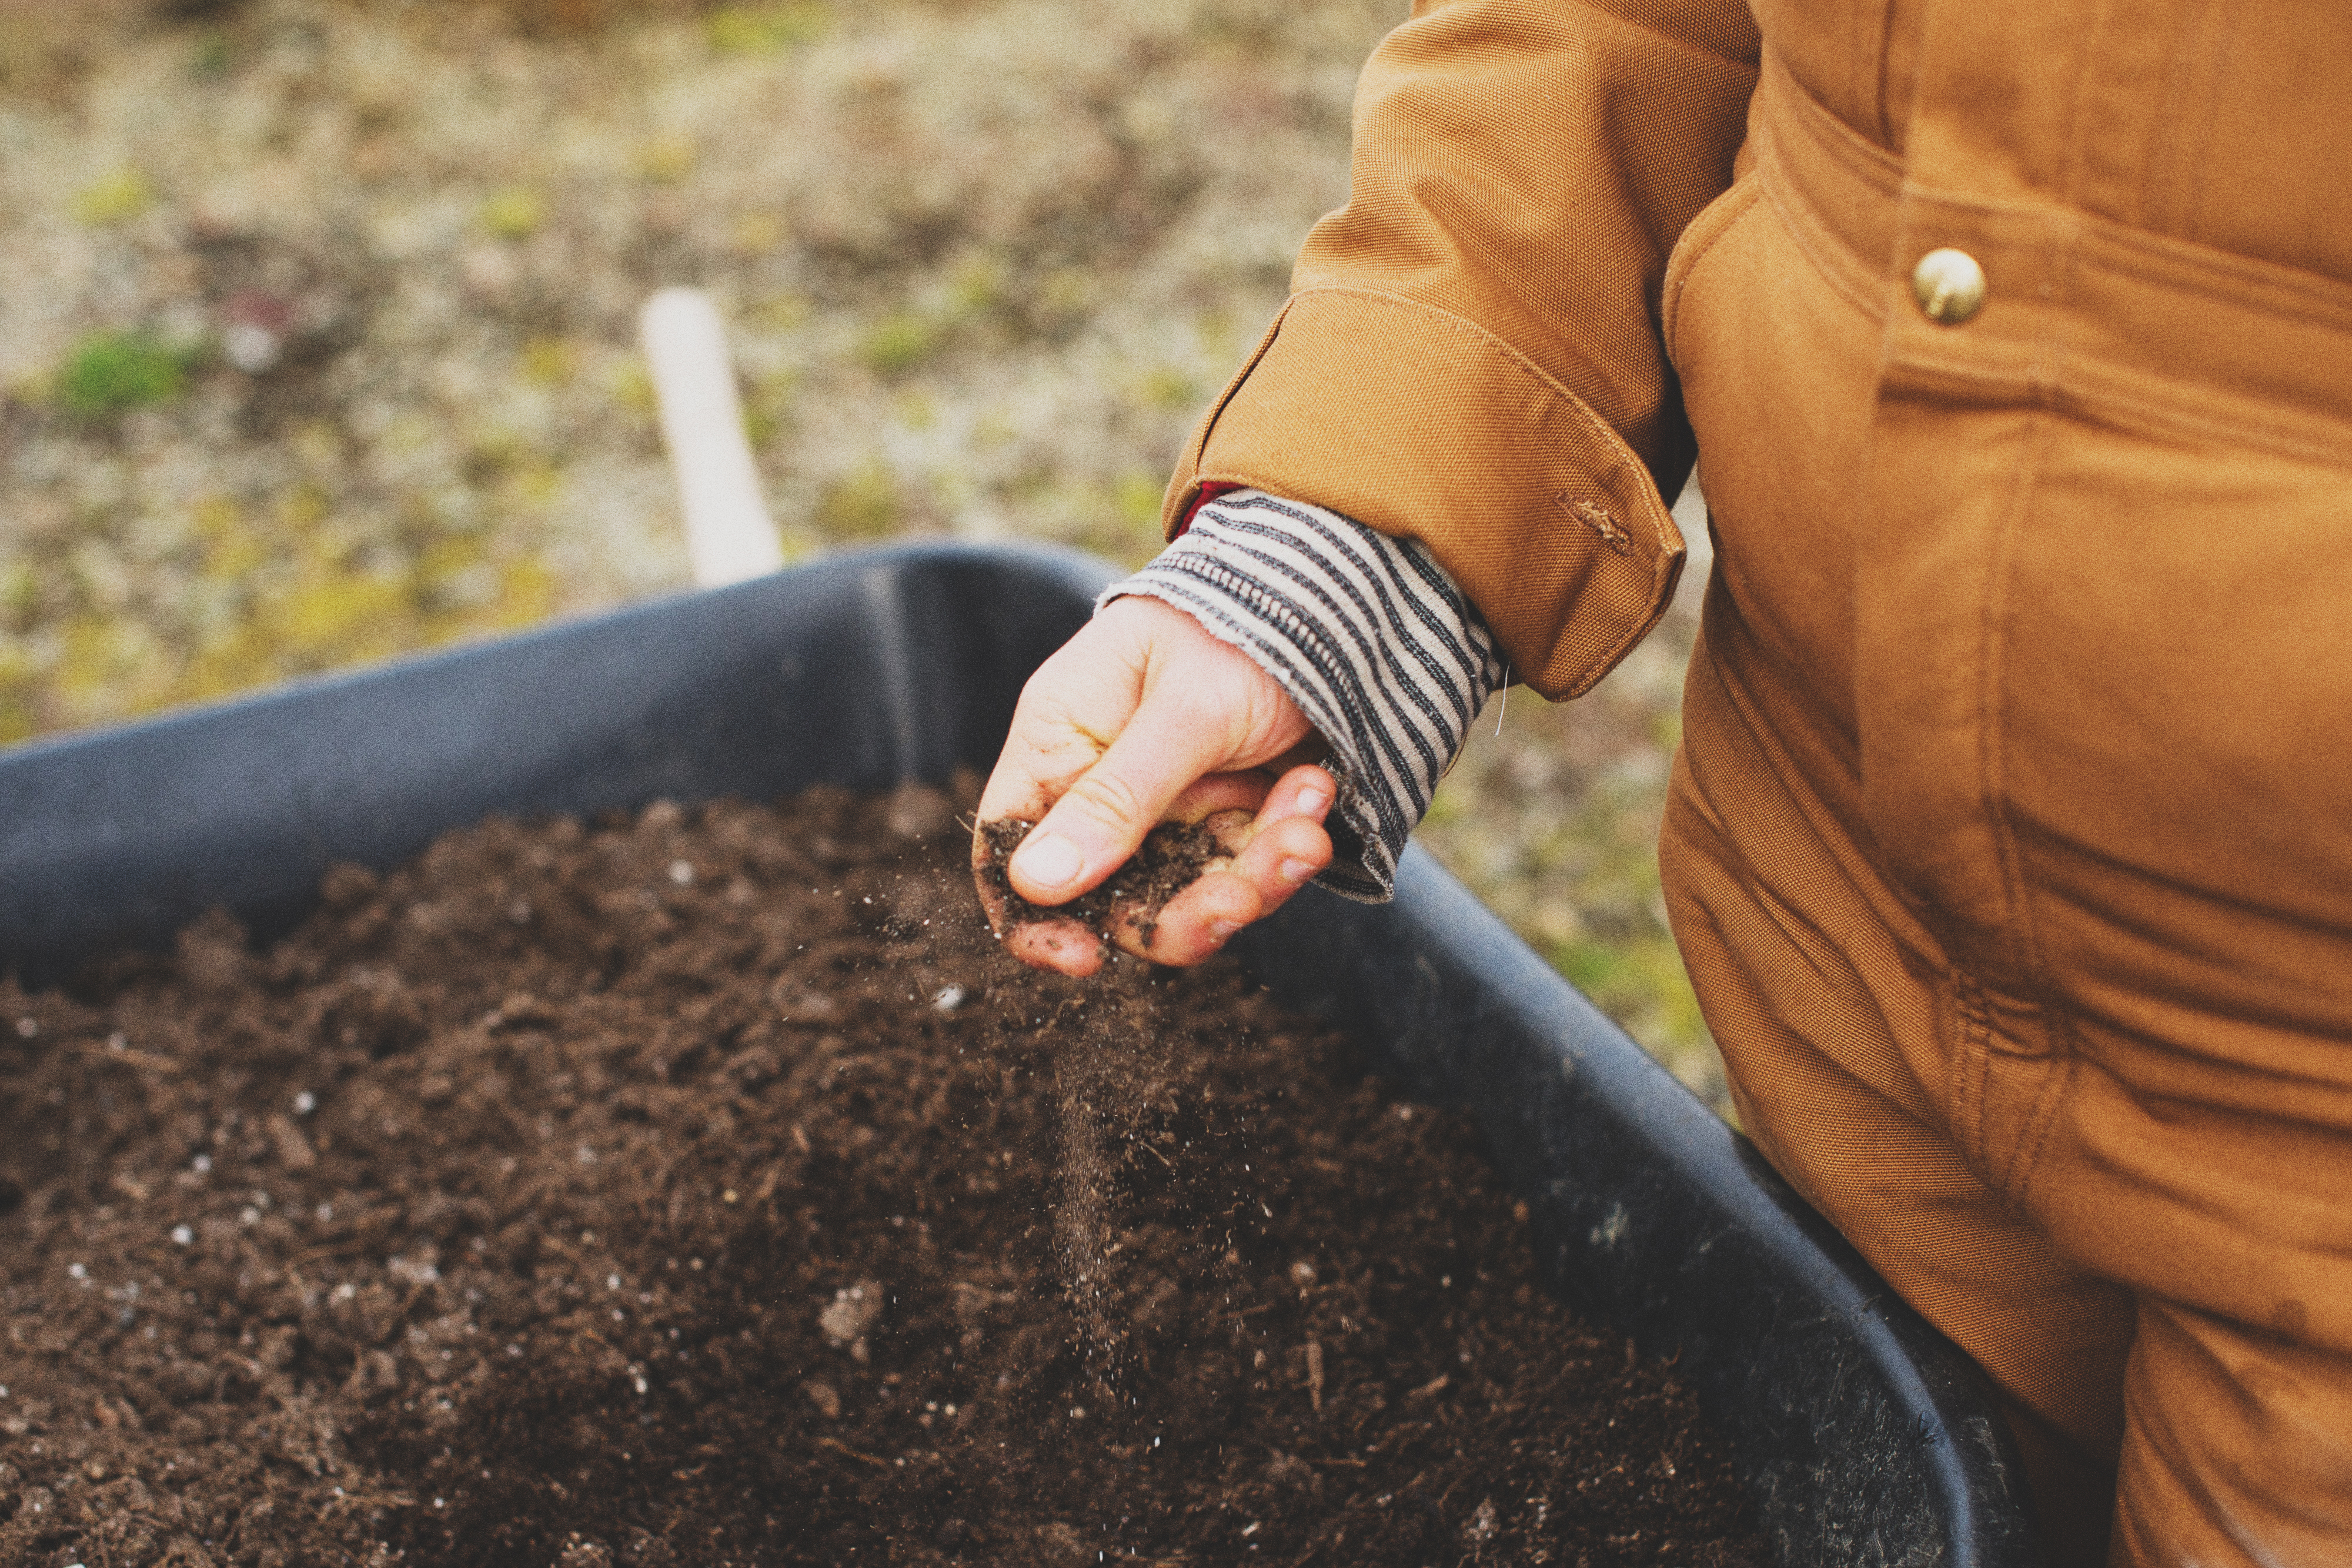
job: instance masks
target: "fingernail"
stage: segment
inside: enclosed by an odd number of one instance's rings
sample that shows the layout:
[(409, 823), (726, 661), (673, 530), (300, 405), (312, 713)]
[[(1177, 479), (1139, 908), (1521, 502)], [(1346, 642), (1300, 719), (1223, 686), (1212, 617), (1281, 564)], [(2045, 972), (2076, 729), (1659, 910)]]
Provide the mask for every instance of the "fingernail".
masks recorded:
[(1086, 859), (1078, 845), (1057, 833), (1032, 834), (1013, 855), (1013, 865), (1031, 883), (1046, 888), (1058, 888), (1075, 880), (1082, 872)]
[(1208, 927), (1209, 934), (1215, 944), (1222, 945), (1240, 930), (1240, 924), (1229, 921), (1219, 919), (1210, 921)]
[(1297, 809), (1300, 814), (1311, 816), (1320, 815), (1329, 802), (1329, 798), (1323, 790), (1309, 788), (1301, 791), (1297, 799)]
[(1293, 884), (1304, 884), (1314, 873), (1314, 868), (1307, 862), (1296, 859), (1284, 860), (1279, 868), (1279, 873), (1283, 880)]

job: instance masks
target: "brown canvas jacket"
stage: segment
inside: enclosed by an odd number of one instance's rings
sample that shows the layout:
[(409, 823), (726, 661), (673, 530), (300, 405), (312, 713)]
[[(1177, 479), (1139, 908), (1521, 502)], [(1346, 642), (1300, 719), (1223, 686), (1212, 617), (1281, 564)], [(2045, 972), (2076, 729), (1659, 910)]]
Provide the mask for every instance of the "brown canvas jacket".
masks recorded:
[(1427, 541), (1491, 623), (1521, 678), (1554, 697), (1585, 690), (1651, 625), (1675, 580), (1682, 545), (1663, 507), (1697, 452), (1717, 544), (1659, 860), (1676, 934), (1751, 1136), (1895, 1286), (1992, 1375), (2029, 1449), (2056, 1562), (2092, 1561), (2117, 1466), (2116, 1563), (2318, 1564), (2345, 1562), (2352, 1511), (2352, 6), (2342, 0), (1455, 0), (1421, 5), (1370, 63), (1360, 97), (1352, 199), (1310, 236), (1287, 309), (1200, 430), (1167, 498), (1171, 528), (1206, 484), (1249, 484)]
[[(1695, 453), (1666, 344), (1675, 280), (1755, 193), (1754, 120), (1816, 120), (1841, 144), (1812, 162), (1845, 164), (1827, 220), (1883, 248), (1884, 270), (1850, 282), (1878, 296), (1885, 387), (1958, 400), (2058, 402), (2158, 415), (2183, 431), (2256, 435), (2265, 448), (2342, 457), (2352, 400), (2352, 8), (2331, 0), (1761, 0), (1754, 13), (1732, 0), (1422, 0), (1369, 64), (1359, 95), (1351, 199), (1307, 240), (1286, 309), (1200, 428), (1169, 488), (1164, 520), (1175, 531), (1204, 483), (1257, 485), (1428, 542), (1496, 627), (1520, 678), (1555, 698), (1585, 691), (1651, 626), (1679, 573), (1682, 543), (1660, 500), (1678, 490)], [(1967, 250), (1990, 275), (1987, 305), (1961, 331), (1927, 322), (1910, 300), (1916, 259), (1939, 246)]]

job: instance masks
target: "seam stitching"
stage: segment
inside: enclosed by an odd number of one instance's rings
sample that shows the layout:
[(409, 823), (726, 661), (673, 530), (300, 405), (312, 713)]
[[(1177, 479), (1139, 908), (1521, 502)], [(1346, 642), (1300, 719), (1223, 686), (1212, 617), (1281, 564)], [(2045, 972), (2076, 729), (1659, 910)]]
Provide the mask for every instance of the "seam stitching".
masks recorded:
[(1981, 634), (1979, 696), (1980, 807), (1993, 836), (2006, 905), (2020, 935), (2016, 957), (2021, 979), (2044, 996), (2047, 964), (2038, 910), (2025, 871), (2006, 791), (2007, 747), (2004, 728), (2009, 686), (2006, 655), (2009, 602), (2015, 547), (2051, 438), (2052, 422), (2044, 415), (2036, 415), (2026, 458), (2020, 467), (2015, 494), (2005, 509), (1989, 570)]
[[(1336, 295), (1361, 299), (1429, 319), (1452, 333), (1490, 350), (1565, 406), (1571, 418), (1593, 436), (1620, 465), (1641, 476), (1643, 484), (1654, 494), (1654, 486), (1648, 483), (1646, 467), (1616, 431), (1571, 391), (1514, 346), (1468, 318), (1402, 295), (1349, 285), (1318, 285), (1301, 289), (1292, 297), (1292, 306), (1312, 295)], [(1664, 533), (1652, 517), (1650, 533), (1663, 553), (1671, 553)], [(1657, 510), (1664, 516), (1663, 501)]]
[(1951, 1004), (1957, 1025), (1953, 1053), (1948, 1071), (1957, 1140), (1971, 1165), (1980, 1169), (1983, 1164), (1980, 1068), (1988, 1054), (1984, 1028), (1974, 1002), (1974, 988), (1964, 973), (1951, 967)]
[[(1668, 281), (1671, 287), (1661, 301), (1661, 342), (1669, 363), (1680, 368), (1678, 335), (1682, 302), (1700, 270), (1739, 224), (1755, 211), (1760, 196), (1761, 167), (1746, 181), (1738, 183), (1725, 191), (1721, 210), (1711, 204), (1685, 232), (1668, 259)], [(1696, 241), (1688, 261), (1681, 261), (1683, 243)], [(1713, 219), (1709, 227), (1702, 230), (1699, 225)]]
[(1810, 208), (1792, 180), (1788, 179), (1777, 148), (1777, 140), (1767, 128), (1759, 161), (1764, 193), (1800, 250), (1832, 289), (1883, 329), (1888, 311), (1883, 280), (1875, 280), (1867, 288), (1855, 284), (1851, 275), (1864, 272), (1858, 265), (1850, 269), (1842, 263), (1851, 254), (1840, 241), (1823, 238), (1810, 211), (1796, 211), (1800, 205)]
[[(2058, 1109), (2065, 1097), (2063, 1091), (2072, 1084), (2078, 1064), (2072, 1028), (2054, 1017), (2049, 1020), (2054, 1050), (2063, 1049), (2061, 1060), (2042, 1065), (2042, 1082), (2036, 1091), (2029, 1111), (2027, 1124), (2011, 1159), (2004, 1187), (2021, 1207), (2056, 1122)], [(2061, 1039), (2067, 1042), (2062, 1049), (2056, 1044)]]

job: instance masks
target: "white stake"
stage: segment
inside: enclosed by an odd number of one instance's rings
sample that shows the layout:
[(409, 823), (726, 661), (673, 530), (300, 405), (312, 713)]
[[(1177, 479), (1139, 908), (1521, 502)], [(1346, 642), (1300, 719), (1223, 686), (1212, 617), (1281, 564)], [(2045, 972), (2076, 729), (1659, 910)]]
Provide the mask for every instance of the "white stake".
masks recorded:
[(665, 443), (677, 480), (694, 581), (704, 588), (732, 583), (775, 570), (783, 564), (778, 534), (765, 506), (743, 422), (722, 322), (710, 298), (699, 289), (672, 287), (656, 291), (641, 312), (641, 337), (656, 388)]

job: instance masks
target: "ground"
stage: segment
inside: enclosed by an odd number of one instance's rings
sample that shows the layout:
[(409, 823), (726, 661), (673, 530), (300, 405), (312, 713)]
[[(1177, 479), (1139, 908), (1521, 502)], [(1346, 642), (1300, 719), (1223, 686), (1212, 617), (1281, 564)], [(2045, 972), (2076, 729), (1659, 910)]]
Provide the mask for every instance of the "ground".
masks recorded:
[[(1061, 539), (1133, 563), (1155, 548), (1160, 489), (1185, 433), (1279, 305), (1298, 239), (1345, 192), (1349, 103), (1362, 57), (1406, 8), (1396, 0), (895, 0), (698, 5), (688, 0), (0, 0), (0, 744), (686, 588), (686, 558), (634, 325), (645, 296), (666, 283), (709, 288), (728, 318), (768, 497), (793, 559), (911, 534)], [(1591, 698), (1551, 709), (1522, 691), (1490, 716), (1443, 791), (1422, 841), (1718, 1108), (1721, 1073), (1664, 927), (1652, 846), (1692, 628), (1689, 594), (1665, 626)]]

